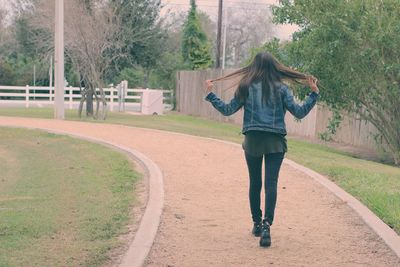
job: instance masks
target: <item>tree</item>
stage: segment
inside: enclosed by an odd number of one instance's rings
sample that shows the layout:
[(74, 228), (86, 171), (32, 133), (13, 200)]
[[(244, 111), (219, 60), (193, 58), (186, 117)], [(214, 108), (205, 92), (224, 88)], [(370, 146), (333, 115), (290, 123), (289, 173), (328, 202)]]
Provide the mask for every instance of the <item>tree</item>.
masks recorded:
[(248, 4), (238, 4), (239, 8), (238, 9), (228, 8), (226, 21), (227, 25), (226, 38), (226, 65), (229, 67), (240, 67), (249, 58), (251, 49), (260, 46), (268, 40), (271, 39), (272, 29), (271, 14), (266, 5), (263, 9), (262, 5), (258, 10), (250, 9), (248, 8)]
[[(64, 39), (66, 62), (67, 66), (66, 70), (70, 73), (70, 77), (74, 76), (68, 64), (72, 64), (74, 71), (79, 78), (80, 82), (82, 98), (79, 107), (79, 115), (81, 116), (84, 104), (86, 103), (86, 116), (92, 116), (97, 119), (105, 119), (107, 114), (107, 105), (103, 89), (105, 84), (105, 74), (111, 63), (118, 56), (119, 40), (119, 26), (118, 22), (115, 18), (115, 11), (107, 5), (107, 1), (99, 0), (71, 0), (65, 2), (65, 6), (64, 19), (65, 23), (64, 30)], [(41, 47), (51, 56), (54, 52), (54, 1), (48, 0), (37, 0), (35, 4), (35, 10), (31, 22), (34, 26), (38, 34), (34, 35), (33, 41), (37, 47)], [(97, 101), (94, 109), (93, 101)]]
[[(80, 77), (80, 83), (83, 87), (82, 94), (82, 101), (79, 112), (80, 115), (85, 102), (87, 115), (102, 119), (106, 118), (106, 103), (103, 88), (107, 82), (112, 82), (124, 68), (131, 68), (139, 65), (146, 70), (145, 75), (147, 79), (151, 70), (159, 57), (163, 39), (158, 16), (160, 1), (156, 0), (143, 1), (139, 0), (73, 0), (65, 2), (65, 33), (66, 73), (69, 77)], [(35, 15), (31, 22), (37, 29), (46, 29), (34, 40), (37, 47), (46, 47), (51, 55), (53, 52), (53, 35), (48, 33), (53, 33), (53, 26), (54, 0), (35, 0)], [(94, 99), (96, 103), (96, 109), (93, 104)]]
[(200, 23), (201, 28), (204, 32), (206, 34), (208, 41), (209, 39), (211, 50), (211, 55), (216, 55), (217, 41), (217, 23), (211, 19), (209, 15), (206, 13), (198, 9), (197, 13)]
[(398, 117), (400, 113), (400, 52), (398, 48), (400, 43), (400, 25), (398, 21), (400, 14), (400, 6), (397, 0), (376, 1), (372, 0), (337, 1), (323, 0), (300, 0), (294, 1), (284, 0), (279, 7), (274, 8), (274, 17), (276, 22), (283, 23), (295, 23), (301, 26), (301, 30), (295, 34), (293, 42), (284, 47), (291, 62), (306, 72), (312, 73), (318, 77), (323, 90), (322, 97), (331, 107), (348, 111), (373, 124), (380, 133), (380, 137), (394, 159), (396, 165), (400, 165), (400, 121)]
[(30, 6), (28, 1), (19, 0), (11, 3), (12, 8), (5, 13), (0, 8), (0, 73), (0, 84), (15, 85), (25, 85), (34, 83), (34, 69), (36, 74), (35, 85), (48, 85), (48, 61), (45, 62), (39, 57), (43, 51), (32, 41), (38, 33), (34, 27), (30, 24), (31, 12), (27, 8)]
[(160, 4), (160, 0), (151, 0), (147, 1), (137, 0), (112, 0), (111, 4), (116, 10), (116, 16), (120, 22), (122, 34), (121, 35), (123, 45), (123, 49), (126, 53), (125, 56), (115, 63), (115, 72), (127, 68), (137, 68), (138, 65), (144, 69), (144, 82), (146, 87), (148, 86), (149, 78), (152, 71), (155, 67), (159, 58), (161, 57), (164, 43), (167, 35), (162, 27), (163, 20), (159, 18)]
[(137, 63), (141, 61), (133, 61), (132, 66), (128, 65), (117, 74), (114, 79), (119, 82), (122, 79), (126, 79), (132, 87), (157, 88), (169, 89), (173, 90), (175, 88), (176, 78), (176, 71), (178, 70), (187, 69), (183, 62), (182, 53), (182, 47), (181, 43), (182, 37), (182, 26), (185, 20), (186, 14), (180, 13), (177, 14), (173, 13), (168, 13), (162, 20), (161, 28), (163, 37), (162, 40), (162, 44), (157, 43), (158, 44), (157, 51), (157, 59), (152, 67), (148, 77), (147, 74), (147, 70)]
[(154, 72), (154, 79), (158, 88), (175, 89), (176, 81), (176, 72), (179, 70), (189, 69), (186, 65), (185, 66), (182, 54), (182, 42), (183, 30), (182, 26), (184, 23), (186, 15), (183, 12), (179, 14), (168, 14), (168, 20), (164, 20), (163, 27), (166, 33), (166, 38), (161, 48), (162, 50), (162, 55), (158, 60)]
[[(80, 77), (84, 87), (82, 91), (82, 97), (79, 110), (79, 114), (81, 114), (83, 105), (86, 100), (86, 111), (88, 116), (93, 116), (96, 118), (105, 119), (107, 114), (105, 95), (103, 91), (106, 71), (113, 61), (118, 56), (118, 50), (121, 45), (118, 41), (120, 36), (120, 26), (118, 22), (115, 18), (115, 10), (105, 5), (100, 6), (95, 4), (95, 1), (90, 1), (86, 0), (82, 2), (78, 0), (70, 1), (67, 12), (71, 14), (66, 21), (67, 25), (65, 43), (66, 52)], [(96, 99), (96, 111), (94, 112), (92, 99)], [(78, 21), (75, 16), (80, 18)], [(99, 93), (95, 92), (98, 88)]]
[[(0, 8), (0, 47), (3, 46), (4, 43), (6, 38), (6, 28), (5, 23), (6, 15), (6, 11)], [(1, 52), (0, 54), (1, 56)]]
[[(180, 36), (169, 30), (168, 24), (159, 16), (160, 6), (160, 0), (73, 0), (65, 2), (65, 76), (70, 85), (82, 86), (83, 101), (81, 108), (86, 104), (87, 115), (99, 118), (105, 117), (105, 110), (106, 104), (102, 90), (105, 84), (121, 82), (120, 78), (129, 78), (131, 85), (145, 87), (149, 86), (171, 88), (175, 76), (174, 71), (181, 66)], [(35, 63), (37, 74), (46, 85), (50, 58), (54, 52), (54, 0), (14, 0), (12, 4), (12, 12), (15, 19), (12, 23), (12, 38), (3, 38), (6, 31), (0, 30), (0, 41), (4, 39), (13, 40), (5, 45), (0, 45), (1, 58), (4, 56), (4, 63), (0, 57), (1, 78), (8, 82), (17, 81), (23, 84), (32, 80), (32, 70)], [(0, 11), (0, 22), (5, 13)], [(173, 34), (175, 40), (166, 35)], [(179, 46), (179, 51), (174, 46)]]
[[(108, 1), (98, 0), (71, 0), (65, 2), (65, 21), (64, 32), (66, 64), (67, 66), (66, 70), (70, 77), (78, 76), (82, 96), (79, 108), (79, 115), (81, 116), (84, 104), (86, 103), (86, 116), (92, 116), (97, 119), (105, 119), (107, 114), (107, 105), (103, 89), (105, 84), (107, 70), (110, 68), (112, 62), (117, 58), (123, 55), (121, 51), (120, 25), (114, 9), (110, 6)], [(36, 46), (46, 48), (49, 54), (54, 54), (54, 40), (53, 36), (54, 20), (54, 1), (48, 0), (37, 0), (35, 7), (34, 17), (31, 22), (37, 29), (41, 29), (41, 34), (36, 35), (35, 42)], [(73, 71), (69, 68), (72, 64)], [(92, 105), (96, 100), (96, 106)]]
[(212, 60), (210, 54), (210, 44), (208, 40), (206, 35), (202, 29), (200, 23), (197, 13), (195, 0), (191, 0), (191, 8), (188, 14), (187, 19), (184, 25), (182, 44), (182, 55), (185, 63), (189, 65), (190, 69), (203, 69), (208, 67), (212, 64)]
[(0, 8), (0, 84), (3, 85), (8, 85), (12, 84), (13, 76), (13, 70), (11, 65), (6, 61), (8, 52), (8, 42), (7, 42), (9, 35), (6, 25), (5, 26), (6, 11)]

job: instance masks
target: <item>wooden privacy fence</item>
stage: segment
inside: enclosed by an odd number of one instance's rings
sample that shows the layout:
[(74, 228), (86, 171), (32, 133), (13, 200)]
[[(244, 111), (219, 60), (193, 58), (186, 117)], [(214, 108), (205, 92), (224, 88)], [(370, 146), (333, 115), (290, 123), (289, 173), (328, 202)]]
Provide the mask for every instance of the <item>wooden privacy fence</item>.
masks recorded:
[[(28, 86), (0, 86), (0, 106), (15, 107), (39, 107), (52, 106), (54, 103), (54, 87)], [(105, 97), (111, 111), (115, 110), (124, 111), (122, 110), (135, 111), (140, 110), (142, 94), (146, 89), (135, 89), (127, 88), (127, 83), (123, 82), (115, 87), (104, 88)], [(64, 87), (64, 102), (66, 107), (70, 109), (77, 109), (81, 98), (80, 87)], [(171, 110), (173, 107), (173, 90), (163, 90), (163, 102), (165, 110)], [(96, 93), (100, 93), (98, 89)]]
[[(203, 71), (181, 71), (177, 73), (176, 102), (176, 106), (177, 110), (185, 114), (197, 116), (219, 121), (241, 124), (243, 117), (243, 109), (231, 116), (225, 117), (218, 112), (207, 102), (203, 100), (205, 96), (204, 91), (205, 86), (204, 80), (219, 77), (232, 71), (233, 70), (205, 70)], [(374, 136), (378, 133), (377, 129), (371, 124), (355, 116), (351, 116), (344, 114), (342, 122), (338, 130), (333, 139), (338, 142), (368, 149), (375, 149), (376, 147)], [(310, 112), (308, 116), (300, 121), (296, 119), (288, 112), (285, 119), (288, 134), (314, 139), (318, 139), (320, 134), (326, 131), (329, 120), (332, 114), (326, 106), (320, 104)], [(214, 90), (219, 97), (226, 102), (230, 101), (234, 94), (235, 88), (228, 88), (235, 83), (231, 81), (217, 82)]]

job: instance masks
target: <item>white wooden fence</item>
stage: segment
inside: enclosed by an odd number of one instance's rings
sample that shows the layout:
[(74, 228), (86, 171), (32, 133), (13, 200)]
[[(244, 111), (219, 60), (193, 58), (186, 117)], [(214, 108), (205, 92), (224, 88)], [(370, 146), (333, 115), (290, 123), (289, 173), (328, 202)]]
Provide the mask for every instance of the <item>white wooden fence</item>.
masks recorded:
[[(0, 107), (51, 107), (54, 103), (54, 87), (28, 86), (0, 86)], [(116, 87), (104, 88), (105, 97), (107, 101), (110, 110), (129, 111), (140, 111), (142, 94), (145, 89), (140, 89), (122, 88), (124, 83), (122, 83)], [(78, 109), (81, 98), (80, 87), (64, 87), (64, 98), (65, 108), (74, 109)], [(164, 110), (171, 110), (173, 107), (173, 90), (163, 90), (163, 96)]]

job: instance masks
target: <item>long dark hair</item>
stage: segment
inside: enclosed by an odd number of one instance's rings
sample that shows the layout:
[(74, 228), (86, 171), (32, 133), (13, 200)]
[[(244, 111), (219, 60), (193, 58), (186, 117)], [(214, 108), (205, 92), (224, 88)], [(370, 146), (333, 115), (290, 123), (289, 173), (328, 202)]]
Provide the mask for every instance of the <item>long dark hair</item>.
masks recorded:
[(240, 79), (235, 95), (238, 98), (243, 102), (247, 99), (249, 92), (249, 88), (252, 83), (261, 81), (262, 85), (262, 99), (264, 103), (267, 102), (271, 95), (274, 94), (274, 85), (278, 82), (293, 82), (302, 84), (306, 84), (306, 80), (309, 75), (304, 74), (285, 66), (278, 61), (271, 53), (265, 52), (260, 52), (255, 57), (253, 61), (247, 66), (225, 76), (212, 80), (213, 81), (218, 81), (227, 80), (240, 77)]

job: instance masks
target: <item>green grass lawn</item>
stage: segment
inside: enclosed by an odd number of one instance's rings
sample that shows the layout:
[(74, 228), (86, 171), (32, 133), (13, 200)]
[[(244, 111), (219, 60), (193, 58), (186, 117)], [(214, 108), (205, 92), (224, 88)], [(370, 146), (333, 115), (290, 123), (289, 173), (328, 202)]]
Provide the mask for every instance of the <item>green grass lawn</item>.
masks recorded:
[(117, 237), (127, 232), (127, 225), (132, 217), (131, 208), (135, 202), (134, 191), (135, 184), (141, 176), (135, 171), (131, 162), (127, 160), (125, 155), (100, 145), (87, 142), (60, 135), (56, 135), (34, 130), (0, 128), (0, 266), (99, 266), (109, 261), (109, 253), (122, 244)]
[[(360, 159), (350, 154), (321, 145), (289, 138), (288, 142), (289, 148), (288, 158), (327, 176), (345, 190), (361, 201), (398, 233), (400, 233), (400, 168)], [(220, 123), (195, 117), (182, 115), (174, 113), (163, 116), (136, 116), (118, 113), (110, 113), (109, 118), (104, 123), (112, 123), (165, 130), (221, 139), (241, 143), (242, 139), (239, 126), (226, 123)], [(53, 109), (0, 109), (0, 115), (46, 118), (53, 118)], [(79, 120), (76, 111), (66, 110), (66, 119), (71, 120)], [(83, 119), (84, 121), (97, 122), (92, 119)]]

